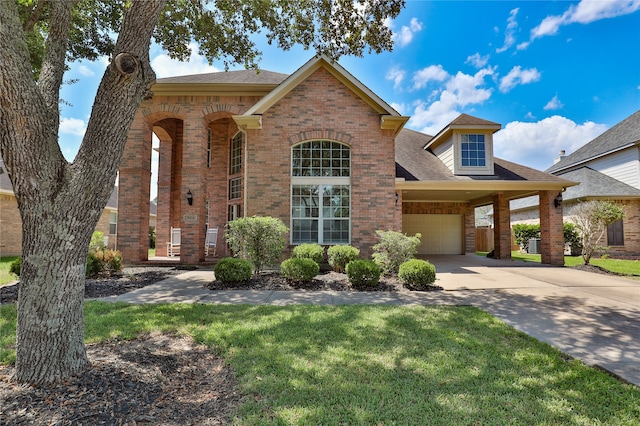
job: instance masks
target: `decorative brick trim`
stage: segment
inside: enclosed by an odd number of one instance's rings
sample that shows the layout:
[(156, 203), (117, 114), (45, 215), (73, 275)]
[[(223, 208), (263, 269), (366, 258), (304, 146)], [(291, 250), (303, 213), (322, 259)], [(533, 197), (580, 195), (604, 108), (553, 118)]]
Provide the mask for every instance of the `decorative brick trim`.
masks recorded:
[(314, 129), (301, 132), (288, 138), (289, 145), (292, 146), (305, 141), (316, 139), (332, 140), (346, 144), (350, 146), (353, 144), (354, 137), (348, 133), (342, 132), (338, 132), (332, 129)]
[(168, 118), (184, 118), (185, 113), (183, 112), (181, 107), (177, 105), (164, 103), (158, 104), (154, 103), (154, 104), (140, 108), (141, 113), (147, 122), (152, 124), (163, 119)]
[[(202, 115), (206, 120), (213, 121), (223, 117), (230, 117), (234, 115), (240, 115), (243, 113), (243, 109), (242, 109), (236, 105), (218, 103), (207, 105), (202, 111)], [(218, 114), (211, 117), (210, 116), (214, 114)]]

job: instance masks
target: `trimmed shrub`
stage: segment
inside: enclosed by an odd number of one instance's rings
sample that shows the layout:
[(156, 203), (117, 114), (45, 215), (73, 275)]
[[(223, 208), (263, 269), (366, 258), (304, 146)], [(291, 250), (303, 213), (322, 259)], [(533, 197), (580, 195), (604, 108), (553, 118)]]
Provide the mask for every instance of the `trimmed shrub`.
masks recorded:
[(349, 262), (346, 266), (346, 271), (348, 279), (354, 286), (361, 287), (373, 287), (379, 282), (381, 271), (380, 267), (374, 262), (370, 260), (356, 260)]
[(347, 245), (330, 246), (327, 251), (328, 262), (334, 271), (339, 272), (344, 272), (346, 265), (350, 262), (359, 258), (360, 250), (352, 246)]
[(373, 261), (379, 266), (385, 275), (396, 275), (402, 263), (413, 258), (417, 252), (418, 247), (420, 244), (421, 233), (418, 233), (411, 237), (396, 231), (385, 231), (377, 230), (376, 233), (380, 239), (380, 242), (373, 246)]
[(540, 224), (513, 224), (512, 229), (516, 243), (518, 244), (523, 252), (528, 252), (529, 240), (533, 238), (540, 238)]
[(435, 266), (426, 260), (412, 259), (400, 264), (398, 276), (403, 282), (406, 287), (412, 290), (426, 290), (431, 284), (435, 282), (436, 274)]
[(271, 217), (264, 217), (254, 216), (237, 219), (227, 224), (225, 235), (226, 240), (234, 255), (250, 261), (255, 271), (260, 272), (266, 266), (276, 265), (281, 256), (285, 246), (285, 240), (284, 236), (288, 231), (288, 227), (279, 219)]
[(227, 257), (222, 259), (215, 265), (214, 270), (215, 278), (221, 282), (230, 283), (248, 281), (252, 275), (251, 263), (247, 260), (238, 258)]
[(307, 258), (293, 258), (285, 260), (281, 264), (281, 274), (290, 280), (301, 282), (310, 282), (319, 272), (319, 265), (314, 260)]
[(21, 262), (21, 257), (19, 257), (13, 261), (10, 265), (9, 272), (14, 274), (18, 276), (20, 276)]
[(305, 259), (310, 259), (319, 264), (324, 261), (324, 248), (320, 245), (316, 243), (306, 243), (294, 247), (292, 254), (292, 258)]
[(120, 252), (116, 250), (106, 249), (89, 250), (87, 257), (86, 272), (87, 277), (102, 275), (110, 276), (122, 270), (122, 256)]
[(105, 249), (104, 238), (104, 234), (100, 231), (94, 231), (91, 238), (89, 247), (89, 251), (95, 251)]
[(572, 222), (567, 222), (563, 224), (563, 229), (565, 246), (569, 246), (570, 252), (572, 256), (581, 254), (582, 250), (581, 238), (576, 226)]

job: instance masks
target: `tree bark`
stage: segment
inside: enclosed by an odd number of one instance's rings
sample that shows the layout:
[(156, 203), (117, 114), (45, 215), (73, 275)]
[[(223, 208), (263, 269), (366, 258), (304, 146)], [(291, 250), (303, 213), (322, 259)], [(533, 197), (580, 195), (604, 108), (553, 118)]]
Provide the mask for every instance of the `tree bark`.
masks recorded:
[(58, 16), (48, 40), (40, 84), (35, 83), (29, 65), (29, 57), (14, 1), (0, 2), (0, 150), (10, 175), (23, 223), (23, 252), (18, 309), (15, 380), (22, 383), (43, 384), (61, 380), (80, 372), (88, 366), (84, 343), (83, 307), (86, 257), (90, 238), (112, 191), (117, 171), (134, 115), (155, 79), (149, 60), (150, 39), (165, 0), (134, 0), (125, 15), (114, 56), (120, 58), (117, 66), (113, 63), (108, 66), (100, 84), (86, 132), (78, 154), (72, 165), (65, 161), (58, 144), (59, 115), (57, 101), (64, 63), (66, 35), (72, 3), (63, 0), (52, 6), (52, 12)]

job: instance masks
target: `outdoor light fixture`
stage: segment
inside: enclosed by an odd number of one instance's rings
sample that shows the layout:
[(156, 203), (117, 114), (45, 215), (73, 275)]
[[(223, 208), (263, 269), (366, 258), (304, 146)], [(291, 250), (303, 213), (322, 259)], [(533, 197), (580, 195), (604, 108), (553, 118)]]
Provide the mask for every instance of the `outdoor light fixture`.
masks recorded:
[(187, 201), (189, 205), (192, 205), (193, 203), (193, 195), (189, 189), (186, 194)]
[(398, 202), (399, 196), (397, 192), (395, 194), (395, 203), (397, 206)]
[(554, 206), (555, 208), (559, 208), (562, 204), (563, 199), (562, 198), (562, 193), (560, 192), (556, 197), (554, 200)]

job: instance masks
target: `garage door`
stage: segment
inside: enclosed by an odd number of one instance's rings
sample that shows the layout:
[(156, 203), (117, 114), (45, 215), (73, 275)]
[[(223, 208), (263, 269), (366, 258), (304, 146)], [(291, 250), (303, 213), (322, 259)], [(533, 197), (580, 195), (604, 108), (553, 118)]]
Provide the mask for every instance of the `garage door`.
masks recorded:
[(418, 254), (463, 254), (463, 219), (462, 215), (421, 214), (404, 214), (403, 219), (402, 232), (410, 236), (418, 233), (422, 233), (421, 244), (418, 250)]

